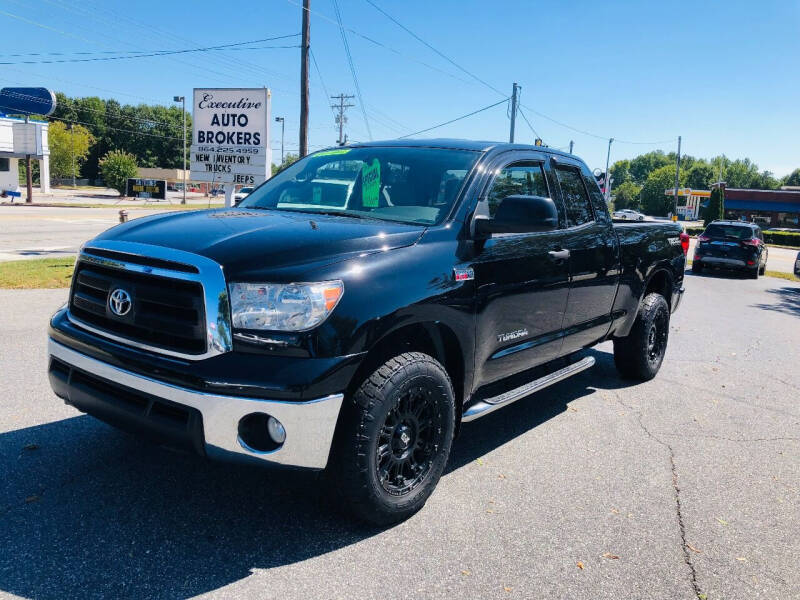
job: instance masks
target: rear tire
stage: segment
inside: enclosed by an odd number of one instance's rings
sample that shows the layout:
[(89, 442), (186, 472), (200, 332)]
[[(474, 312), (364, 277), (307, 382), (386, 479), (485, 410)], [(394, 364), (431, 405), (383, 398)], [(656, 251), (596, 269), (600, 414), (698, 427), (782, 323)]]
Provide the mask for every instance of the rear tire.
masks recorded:
[(657, 293), (650, 293), (644, 299), (631, 332), (626, 337), (614, 339), (614, 359), (617, 370), (624, 378), (645, 381), (652, 379), (658, 373), (666, 351), (668, 339), (670, 313), (668, 304), (663, 296)]
[(761, 268), (757, 267), (751, 271), (747, 271), (747, 276), (749, 279), (753, 279), (757, 280), (759, 278), (760, 270), (760, 269)]
[(765, 264), (760, 267), (759, 272), (760, 275), (765, 275), (766, 267), (766, 261)]
[(335, 437), (327, 475), (332, 492), (338, 495), (343, 508), (359, 519), (378, 525), (388, 525), (406, 519), (422, 508), (436, 486), (448, 460), (453, 438), (455, 422), (455, 402), (452, 384), (443, 366), (427, 354), (411, 352), (390, 359), (370, 375), (344, 405)]
[(699, 261), (694, 261), (692, 265), (692, 272), (698, 274), (699, 274), (703, 272), (703, 265), (698, 262)]

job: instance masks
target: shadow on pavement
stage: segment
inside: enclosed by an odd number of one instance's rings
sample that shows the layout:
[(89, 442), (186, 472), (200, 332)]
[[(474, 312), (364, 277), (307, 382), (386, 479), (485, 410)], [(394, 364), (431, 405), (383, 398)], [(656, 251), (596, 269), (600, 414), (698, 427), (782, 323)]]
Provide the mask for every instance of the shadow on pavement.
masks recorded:
[[(51, 599), (94, 596), (183, 598), (212, 591), (249, 576), (252, 569), (287, 565), (336, 550), (380, 533), (379, 529), (359, 525), (332, 509), (318, 474), (217, 463), (156, 447), (117, 431), (86, 415), (0, 434), (0, 463), (2, 471), (0, 498), (0, 590), (28, 598)], [(597, 361), (595, 368), (466, 426), (454, 444), (448, 474), (566, 410), (567, 402), (593, 393), (596, 388), (611, 389), (626, 385), (616, 374), (610, 353), (591, 351)]]
[(753, 307), (765, 310), (774, 311), (797, 316), (800, 317), (800, 287), (784, 287), (766, 290), (770, 294), (775, 295), (776, 302), (773, 304), (761, 303), (753, 305)]

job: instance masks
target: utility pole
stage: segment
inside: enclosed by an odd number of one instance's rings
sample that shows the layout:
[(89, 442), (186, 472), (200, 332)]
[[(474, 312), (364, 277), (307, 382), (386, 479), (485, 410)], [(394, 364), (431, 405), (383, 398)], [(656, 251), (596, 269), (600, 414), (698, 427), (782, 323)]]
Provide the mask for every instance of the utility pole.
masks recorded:
[(71, 133), (71, 154), (72, 176), (72, 187), (76, 189), (76, 172), (75, 168), (74, 145), (74, 124), (69, 122), (68, 127)]
[(310, 33), (310, 0), (303, 0), (302, 27), (301, 60), (301, 95), (299, 157), (301, 158), (308, 154), (308, 132), (309, 110), (309, 69)]
[(609, 172), (610, 154), (611, 146), (615, 138), (609, 138), (606, 167), (605, 174), (605, 198), (607, 205), (610, 200), (610, 189), (611, 187), (610, 182), (611, 180)]
[(569, 153), (571, 154), (573, 153), (574, 141), (571, 140), (569, 144)]
[(285, 117), (275, 117), (275, 121), (281, 123), (281, 167), (284, 162), (284, 143), (285, 121)]
[(186, 204), (187, 181), (186, 174), (186, 144), (187, 138), (185, 100), (185, 96), (174, 96), (173, 100), (176, 102), (182, 102), (183, 126), (183, 153), (182, 158), (183, 192), (182, 204)]
[(676, 221), (677, 219), (678, 190), (679, 188), (679, 176), (681, 157), (681, 136), (678, 136), (678, 145), (676, 161), (675, 188), (674, 186), (674, 201), (673, 220)]
[(517, 100), (518, 86), (516, 82), (513, 83), (511, 102), (510, 126), (509, 143), (514, 143), (515, 126), (515, 122), (517, 109)]
[(338, 111), (338, 113), (335, 118), (339, 130), (339, 134), (337, 144), (342, 147), (345, 143), (345, 139), (343, 129), (344, 125), (347, 121), (347, 119), (344, 115), (345, 109), (356, 106), (353, 104), (345, 104), (345, 100), (353, 99), (354, 95), (346, 95), (341, 93), (337, 96), (331, 96), (332, 99), (339, 100), (339, 103), (331, 105), (332, 108)]

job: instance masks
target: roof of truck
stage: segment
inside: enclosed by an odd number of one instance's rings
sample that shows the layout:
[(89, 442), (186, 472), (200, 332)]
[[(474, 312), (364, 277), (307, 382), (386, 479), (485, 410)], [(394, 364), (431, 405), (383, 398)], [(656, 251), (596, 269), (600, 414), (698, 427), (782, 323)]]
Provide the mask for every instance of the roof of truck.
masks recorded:
[(492, 141), (481, 141), (447, 138), (436, 138), (434, 139), (401, 139), (350, 143), (346, 147), (386, 147), (391, 146), (444, 148), (477, 151), (486, 151), (492, 149), (514, 149), (539, 151), (567, 156), (574, 156), (562, 151), (544, 146), (537, 146), (533, 145)]

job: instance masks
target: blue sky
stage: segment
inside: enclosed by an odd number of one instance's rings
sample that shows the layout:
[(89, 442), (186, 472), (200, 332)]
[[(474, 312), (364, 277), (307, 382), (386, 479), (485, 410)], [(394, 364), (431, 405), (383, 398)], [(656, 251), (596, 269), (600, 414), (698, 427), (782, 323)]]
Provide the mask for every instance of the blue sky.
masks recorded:
[[(362, 0), (338, 0), (345, 26), (379, 43), (347, 33), (374, 139), (392, 138), (441, 123), (503, 99), (491, 86), (509, 96), (513, 81), (520, 83), (525, 114), (547, 144), (560, 148), (575, 140), (575, 151), (592, 167), (604, 167), (608, 136), (629, 142), (674, 141), (654, 144), (614, 143), (611, 161), (655, 149), (675, 150), (677, 135), (683, 136), (682, 152), (707, 157), (725, 152), (731, 158), (746, 157), (781, 176), (800, 166), (800, 1), (568, 2), (440, 0), (373, 1), (453, 61), (489, 85), (482, 84), (430, 50)], [(218, 45), (300, 32), (300, 0), (244, 0), (176, 2), (168, 0), (0, 0), (0, 17), (6, 37), (1, 62), (65, 57), (8, 56), (21, 53), (59, 52), (157, 51)], [(124, 103), (169, 102), (174, 94), (190, 96), (193, 87), (270, 87), (273, 91), (273, 114), (286, 116), (286, 150), (296, 150), (299, 118), (299, 48), (269, 48), (102, 62), (0, 65), (0, 85), (42, 85), (74, 95), (113, 97)], [(311, 43), (328, 93), (356, 93), (330, 0), (312, 0)], [(509, 124), (505, 104), (424, 135), (507, 140)], [(337, 139), (332, 114), (318, 73), (311, 67), (311, 146), (330, 145)], [(359, 106), (348, 110), (350, 139), (369, 139)], [(532, 142), (534, 135), (523, 120), (517, 120), (517, 141)], [(299, 44), (299, 37), (259, 45)], [(576, 132), (542, 115), (598, 137)]]

